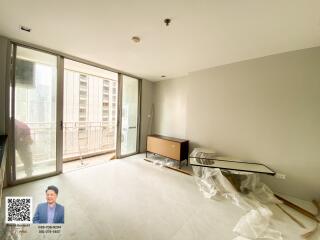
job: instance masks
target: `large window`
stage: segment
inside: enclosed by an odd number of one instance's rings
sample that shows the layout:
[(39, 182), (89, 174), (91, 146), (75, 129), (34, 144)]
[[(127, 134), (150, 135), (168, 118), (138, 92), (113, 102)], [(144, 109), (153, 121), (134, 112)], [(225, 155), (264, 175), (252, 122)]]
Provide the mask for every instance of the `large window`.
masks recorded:
[(18, 46), (16, 49), (15, 67), (14, 110), (14, 142), (15, 148), (14, 152), (15, 156), (15, 180), (23, 179), (54, 172), (56, 171), (56, 109), (57, 103), (56, 99), (57, 93), (57, 57), (53, 55)]
[[(51, 51), (36, 49), (32, 47), (21, 46), (16, 43), (12, 43), (11, 56), (13, 60), (10, 69), (13, 74), (8, 81), (6, 89), (8, 93), (8, 115), (10, 142), (8, 150), (10, 156), (9, 167), (13, 170), (8, 177), (8, 184), (14, 184), (26, 182), (41, 178), (58, 174), (62, 172), (62, 162), (79, 158), (108, 153), (115, 153), (119, 157), (127, 156), (138, 152), (139, 138), (139, 128), (140, 80), (129, 76), (67, 59), (62, 54)], [(121, 96), (118, 92), (118, 85), (121, 86)], [(121, 103), (118, 107), (118, 96)]]
[(99, 154), (107, 152), (115, 151), (116, 147), (116, 131), (117, 109), (117, 95), (118, 91), (117, 87), (118, 75), (119, 74), (77, 62), (69, 60), (65, 60), (64, 81), (64, 127), (63, 131), (64, 139), (64, 159), (68, 160), (81, 156)]
[(136, 153), (138, 151), (137, 147), (138, 135), (138, 124), (139, 102), (139, 81), (138, 79), (123, 75), (122, 82), (122, 112), (121, 135), (121, 155), (124, 156)]

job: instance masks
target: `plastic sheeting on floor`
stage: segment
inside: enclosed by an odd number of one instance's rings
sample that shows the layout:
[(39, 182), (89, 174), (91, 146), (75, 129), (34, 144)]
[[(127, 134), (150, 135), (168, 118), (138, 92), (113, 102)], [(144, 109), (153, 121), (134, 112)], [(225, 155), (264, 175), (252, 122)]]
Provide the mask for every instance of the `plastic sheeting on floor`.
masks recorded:
[[(282, 236), (280, 232), (271, 228), (270, 223), (273, 213), (265, 204), (270, 203), (280, 203), (268, 186), (261, 182), (258, 174), (228, 170), (221, 170), (217, 168), (210, 168), (193, 166), (194, 177), (197, 184), (204, 197), (218, 200), (225, 199), (230, 199), (235, 205), (248, 212), (243, 216), (242, 216), (234, 228), (233, 231), (240, 235), (233, 240), (261, 239), (282, 240)], [(191, 156), (205, 158), (211, 158), (215, 155), (214, 151), (205, 150), (197, 148), (191, 153)], [(232, 183), (227, 179), (229, 178), (240, 184), (237, 190)], [(206, 159), (197, 159), (202, 162)]]
[(152, 164), (162, 167), (174, 167), (178, 168), (179, 166), (179, 162), (175, 160), (170, 159), (159, 155), (153, 154), (149, 154), (148, 159), (152, 161)]

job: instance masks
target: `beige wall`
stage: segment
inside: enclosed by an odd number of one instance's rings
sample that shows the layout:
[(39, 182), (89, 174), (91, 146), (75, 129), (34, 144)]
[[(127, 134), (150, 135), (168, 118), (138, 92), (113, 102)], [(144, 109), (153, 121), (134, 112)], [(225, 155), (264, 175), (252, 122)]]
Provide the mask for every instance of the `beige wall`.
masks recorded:
[(140, 141), (140, 152), (145, 152), (146, 150), (146, 136), (151, 133), (152, 121), (151, 116), (152, 118), (152, 105), (153, 87), (153, 83), (150, 81), (146, 80), (142, 80), (141, 105), (141, 129), (140, 134), (141, 132)]
[(306, 199), (320, 197), (320, 47), (318, 47), (255, 59), (213, 68), (193, 73), (184, 78), (159, 82), (154, 85), (155, 122), (153, 132), (178, 137), (184, 137), (191, 140), (192, 146), (201, 146), (213, 148), (220, 152), (246, 160), (264, 163), (278, 172), (286, 174), (286, 180), (282, 180), (271, 177), (264, 177), (264, 181), (268, 183), (274, 191), (280, 192)]
[(178, 79), (176, 80), (170, 80), (154, 83), (154, 96), (153, 100), (154, 104), (154, 111), (153, 132), (157, 133), (161, 133), (163, 135), (172, 136), (180, 138), (186, 138), (187, 114), (187, 94), (188, 96), (187, 87), (187, 79)]
[(7, 49), (8, 43), (7, 39), (4, 38), (0, 36), (0, 135), (5, 133), (5, 87), (6, 71), (6, 67)]

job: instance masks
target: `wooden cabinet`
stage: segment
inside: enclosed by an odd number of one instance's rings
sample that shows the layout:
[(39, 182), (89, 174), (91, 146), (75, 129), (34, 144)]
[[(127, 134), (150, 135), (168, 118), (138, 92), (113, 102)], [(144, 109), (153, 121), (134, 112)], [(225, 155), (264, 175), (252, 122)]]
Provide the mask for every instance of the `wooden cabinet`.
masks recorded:
[(189, 141), (187, 140), (169, 137), (158, 135), (149, 135), (147, 138), (147, 147), (146, 158), (148, 153), (148, 152), (157, 154), (171, 159), (179, 161), (179, 166), (181, 166), (181, 161), (186, 160), (188, 161)]

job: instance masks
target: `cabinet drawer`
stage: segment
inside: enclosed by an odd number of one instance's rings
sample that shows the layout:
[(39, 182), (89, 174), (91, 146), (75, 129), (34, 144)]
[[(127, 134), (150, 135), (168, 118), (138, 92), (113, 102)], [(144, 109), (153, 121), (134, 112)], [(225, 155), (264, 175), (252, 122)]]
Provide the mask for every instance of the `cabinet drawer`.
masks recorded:
[(180, 143), (167, 140), (158, 138), (152, 137), (149, 136), (147, 142), (147, 151), (154, 152), (152, 153), (157, 153), (163, 156), (177, 160), (181, 160), (180, 159), (181, 144)]

